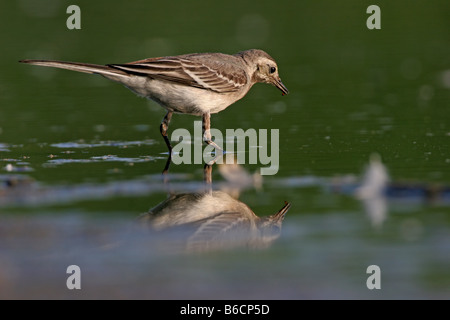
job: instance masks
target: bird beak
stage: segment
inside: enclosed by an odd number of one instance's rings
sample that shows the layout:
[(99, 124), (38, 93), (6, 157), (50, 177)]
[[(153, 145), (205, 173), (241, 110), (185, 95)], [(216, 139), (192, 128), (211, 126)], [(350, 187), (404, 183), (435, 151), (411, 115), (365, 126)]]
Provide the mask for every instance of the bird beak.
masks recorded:
[(284, 218), (286, 213), (287, 213), (291, 206), (291, 203), (287, 202), (285, 202), (285, 205), (276, 213), (272, 216), (273, 220), (278, 221), (276, 222), (280, 221), (281, 222)]
[(275, 80), (274, 80), (273, 84), (281, 91), (283, 96), (288, 94), (289, 92), (285, 85), (282, 82), (280, 78), (279, 78)]

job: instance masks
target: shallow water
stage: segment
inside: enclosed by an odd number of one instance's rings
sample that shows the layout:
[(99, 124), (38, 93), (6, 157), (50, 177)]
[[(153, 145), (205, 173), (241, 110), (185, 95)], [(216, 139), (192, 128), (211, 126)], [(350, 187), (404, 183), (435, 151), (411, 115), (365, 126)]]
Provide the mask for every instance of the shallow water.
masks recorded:
[[(124, 16), (121, 5), (100, 3), (82, 5), (83, 30), (69, 32), (65, 26), (66, 10), (60, 5), (32, 6), (31, 2), (4, 3), (0, 12), (0, 36), (7, 43), (0, 54), (0, 249), (0, 298), (215, 298), (236, 299), (265, 298), (286, 299), (321, 298), (450, 298), (450, 144), (449, 102), (450, 98), (450, 74), (449, 11), (447, 2), (434, 0), (418, 5), (403, 1), (382, 5), (382, 30), (370, 31), (365, 27), (366, 4), (338, 4), (331, 1), (277, 5), (263, 0), (258, 9), (240, 3), (243, 13), (236, 18), (234, 1), (197, 8), (198, 16), (185, 15), (184, 2), (168, 17), (166, 4), (151, 5), (144, 1), (133, 2)], [(229, 192), (261, 217), (276, 213), (288, 200), (292, 205), (283, 222), (281, 234), (268, 248), (227, 247), (194, 254), (186, 252), (179, 231), (160, 233), (139, 225), (137, 217), (166, 200), (169, 193), (192, 193), (205, 191), (203, 164), (172, 164), (165, 179), (161, 174), (167, 160), (167, 150), (159, 134), (159, 124), (165, 112), (155, 104), (136, 97), (126, 89), (99, 77), (18, 64), (17, 60), (25, 58), (46, 58), (97, 63), (125, 62), (155, 56), (207, 51), (235, 52), (252, 47), (263, 48), (278, 60), (281, 78), (291, 93), (285, 97), (269, 85), (256, 85), (245, 98), (212, 118), (212, 126), (224, 132), (230, 128), (280, 129), (280, 167), (276, 176), (257, 176), (262, 164), (243, 164), (233, 179), (218, 164), (212, 167), (213, 189)], [(373, 153), (379, 154), (390, 178), (382, 183), (382, 192), (362, 192), (360, 186), (377, 180), (364, 173)], [(82, 290), (66, 289), (67, 267), (74, 264), (81, 267)], [(193, 133), (195, 116), (174, 115), (169, 132), (183, 127)], [(370, 264), (381, 268), (381, 290), (369, 290), (366, 284)], [(221, 11), (219, 22), (208, 13)]]

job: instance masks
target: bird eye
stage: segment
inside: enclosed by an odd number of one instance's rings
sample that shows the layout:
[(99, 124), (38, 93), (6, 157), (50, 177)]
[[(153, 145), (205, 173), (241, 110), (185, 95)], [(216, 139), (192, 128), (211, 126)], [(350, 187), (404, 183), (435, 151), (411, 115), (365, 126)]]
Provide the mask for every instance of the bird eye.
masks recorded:
[(276, 70), (276, 68), (274, 67), (270, 67), (270, 72), (271, 74), (275, 72)]

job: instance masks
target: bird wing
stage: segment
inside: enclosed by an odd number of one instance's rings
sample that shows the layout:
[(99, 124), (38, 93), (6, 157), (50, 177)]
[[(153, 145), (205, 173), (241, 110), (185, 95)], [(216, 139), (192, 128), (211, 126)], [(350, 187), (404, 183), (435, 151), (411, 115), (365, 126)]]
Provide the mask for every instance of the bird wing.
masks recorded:
[(187, 245), (191, 249), (197, 249), (204, 248), (219, 244), (226, 245), (227, 242), (245, 242), (251, 233), (252, 224), (250, 220), (244, 216), (239, 212), (234, 212), (224, 211), (226, 212), (221, 212), (212, 217), (201, 220), (196, 223), (198, 226), (194, 234), (189, 237)]
[(124, 64), (109, 64), (108, 66), (124, 71), (128, 73), (176, 83), (183, 85), (195, 87), (221, 93), (234, 92), (239, 90), (248, 83), (247, 76), (245, 70), (227, 60), (220, 59), (211, 54), (202, 59), (201, 55), (194, 54), (190, 55), (146, 59)]

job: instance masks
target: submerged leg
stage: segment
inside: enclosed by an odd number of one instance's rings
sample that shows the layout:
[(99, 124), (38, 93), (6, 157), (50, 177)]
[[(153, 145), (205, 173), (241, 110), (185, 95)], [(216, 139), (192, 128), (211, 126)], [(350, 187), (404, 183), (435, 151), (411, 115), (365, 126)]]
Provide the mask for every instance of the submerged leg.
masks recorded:
[(160, 131), (169, 150), (169, 155), (170, 155), (172, 151), (172, 147), (168, 137), (167, 133), (172, 116), (173, 112), (169, 110), (163, 119), (162, 122), (160, 126)]
[(212, 165), (206, 164), (205, 163), (204, 169), (204, 173), (205, 191), (209, 193), (212, 193)]
[(167, 159), (166, 162), (164, 169), (162, 173), (164, 176), (164, 180), (166, 183), (167, 177), (167, 173), (168, 173), (171, 162), (172, 158), (171, 160), (172, 155), (170, 151)]
[(163, 173), (165, 175), (165, 179), (167, 179), (166, 175), (168, 172), (171, 163), (172, 149), (167, 133), (170, 121), (171, 121), (172, 116), (173, 112), (170, 111), (169, 110), (163, 119), (162, 122), (160, 126), (160, 131), (168, 148), (169, 152), (168, 156)]

